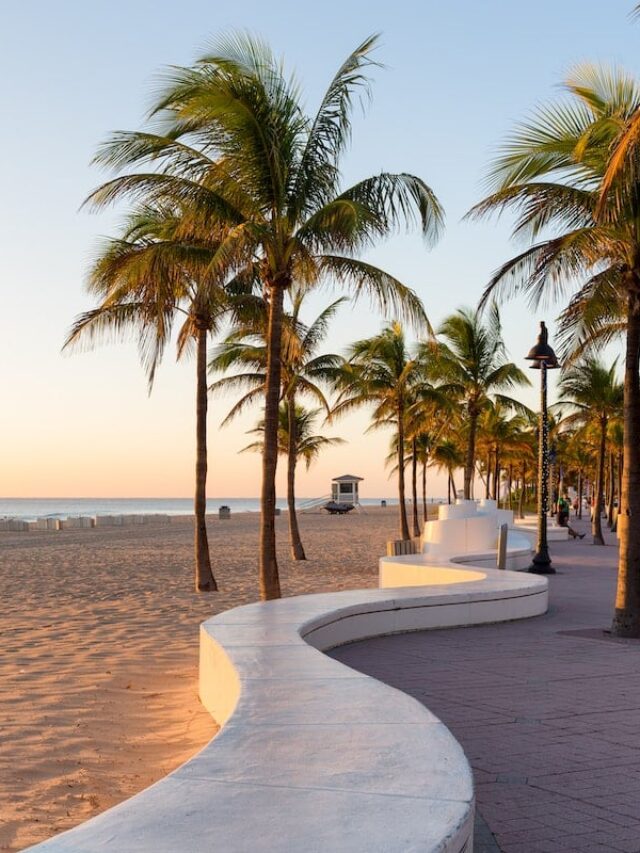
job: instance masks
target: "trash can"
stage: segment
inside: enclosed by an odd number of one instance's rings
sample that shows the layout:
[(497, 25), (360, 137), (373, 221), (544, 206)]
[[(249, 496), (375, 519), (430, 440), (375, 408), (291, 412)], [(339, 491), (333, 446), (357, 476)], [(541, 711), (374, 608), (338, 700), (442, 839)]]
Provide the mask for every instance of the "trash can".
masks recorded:
[(224, 505), (219, 507), (219, 519), (230, 519), (231, 513), (230, 507)]
[(274, 513), (275, 516), (280, 516), (281, 514), (281, 508), (275, 508)]
[(381, 507), (383, 507), (383, 508), (387, 506), (387, 504), (386, 500), (381, 500)]

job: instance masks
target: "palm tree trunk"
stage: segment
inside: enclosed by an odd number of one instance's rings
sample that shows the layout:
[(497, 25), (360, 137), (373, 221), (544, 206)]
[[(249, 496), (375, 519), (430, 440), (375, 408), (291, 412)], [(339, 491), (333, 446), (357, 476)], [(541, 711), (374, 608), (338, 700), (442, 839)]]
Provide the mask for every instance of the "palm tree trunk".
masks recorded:
[(527, 472), (526, 467), (523, 463), (521, 471), (521, 485), (519, 497), (518, 511), (518, 515), (520, 519), (524, 519), (524, 506), (526, 491), (526, 476)]
[(448, 473), (448, 504), (450, 505), (452, 501), (451, 500), (451, 474), (449, 470)]
[(512, 494), (513, 472), (513, 464), (510, 462), (508, 470), (508, 507), (511, 511), (512, 507)]
[(262, 479), (261, 502), (259, 572), (260, 595), (262, 600), (276, 599), (281, 597), (276, 550), (275, 521), (276, 495), (275, 484), (278, 456), (278, 412), (281, 389), (281, 360), (284, 287), (282, 283), (269, 282), (268, 287), (269, 296), (268, 345), (264, 417), (263, 475)]
[(475, 465), (475, 450), (477, 426), (478, 415), (472, 410), (468, 412), (469, 428), (469, 432), (466, 459), (464, 473), (464, 499), (469, 501), (472, 497), (472, 485), (474, 477)]
[(558, 470), (558, 500), (563, 495), (565, 490), (564, 485), (564, 469), (562, 465), (559, 465)]
[(420, 530), (418, 514), (418, 502), (417, 479), (417, 470), (418, 466), (417, 455), (417, 442), (415, 438), (412, 441), (412, 478), (413, 520), (413, 533), (414, 537), (420, 537)]
[(491, 451), (488, 451), (487, 456), (486, 464), (486, 468), (487, 474), (486, 473), (485, 495), (485, 499), (490, 499), (491, 468)]
[(397, 453), (398, 475), (399, 513), (401, 539), (406, 540), (410, 538), (406, 509), (405, 496), (404, 444), (404, 410), (402, 405), (399, 405), (397, 411), (398, 433), (398, 446)]
[(611, 530), (613, 527), (614, 502), (615, 492), (615, 471), (614, 454), (611, 450), (609, 453), (609, 472), (608, 476), (609, 484), (609, 488), (607, 512), (607, 524)]
[(582, 519), (583, 487), (583, 475), (581, 469), (579, 469), (578, 474), (578, 507), (577, 516), (580, 520)]
[(614, 514), (614, 520), (612, 528), (612, 531), (617, 533), (618, 526), (618, 522), (622, 509), (622, 474), (623, 462), (622, 453), (617, 453), (617, 493), (618, 505), (617, 510)]
[(449, 474), (454, 502), (457, 498), (457, 492), (455, 484), (455, 482), (453, 474), (453, 470), (450, 470)]
[(605, 419), (601, 419), (600, 445), (599, 450), (597, 468), (595, 497), (593, 502), (592, 525), (593, 544), (605, 545), (602, 530), (601, 517), (603, 506), (604, 478), (604, 472), (606, 448), (606, 436), (607, 424)]
[(196, 571), (195, 576), (195, 587), (197, 592), (214, 591), (218, 589), (211, 566), (206, 523), (206, 487), (208, 462), (207, 457), (207, 417), (208, 399), (207, 376), (207, 326), (198, 327), (196, 343), (197, 348), (196, 357), (197, 382), (196, 389), (196, 483), (194, 501), (194, 538)]
[(427, 501), (426, 494), (427, 472), (427, 464), (426, 459), (422, 464), (422, 492), (423, 514), (423, 521), (427, 523), (428, 517)]
[(619, 517), (619, 536), (620, 544), (618, 577), (615, 610), (611, 634), (627, 637), (640, 637), (640, 375), (639, 371), (640, 349), (640, 276), (635, 275), (628, 292), (626, 346), (624, 384), (624, 425), (622, 491), (621, 503), (623, 510)]
[(297, 437), (294, 394), (290, 394), (287, 399), (288, 427), (287, 470), (287, 496), (291, 554), (294, 561), (305, 561), (306, 557), (299, 530), (295, 502), (295, 476), (297, 461)]
[(498, 449), (496, 446), (495, 451), (495, 456), (493, 476), (493, 481), (492, 500), (498, 502), (499, 498), (500, 467), (500, 463)]

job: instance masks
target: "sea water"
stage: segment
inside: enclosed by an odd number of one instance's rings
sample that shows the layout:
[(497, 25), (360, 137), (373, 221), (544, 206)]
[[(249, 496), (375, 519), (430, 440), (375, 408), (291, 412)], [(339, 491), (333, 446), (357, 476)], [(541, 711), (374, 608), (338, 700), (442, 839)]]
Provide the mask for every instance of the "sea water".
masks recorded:
[[(193, 498), (0, 498), (0, 517), (31, 519), (46, 517), (60, 518), (77, 516), (147, 514), (189, 515), (193, 514)], [(210, 497), (207, 501), (207, 512), (216, 514), (220, 506), (225, 505), (229, 507), (232, 513), (247, 512), (259, 512), (260, 502), (258, 498), (242, 498)], [(369, 498), (360, 500), (363, 506), (380, 506), (381, 500), (386, 500), (388, 505), (397, 504), (397, 498)], [(277, 499), (277, 507), (286, 510), (287, 504), (286, 499)], [(309, 498), (299, 498), (297, 505), (303, 507), (309, 504)]]

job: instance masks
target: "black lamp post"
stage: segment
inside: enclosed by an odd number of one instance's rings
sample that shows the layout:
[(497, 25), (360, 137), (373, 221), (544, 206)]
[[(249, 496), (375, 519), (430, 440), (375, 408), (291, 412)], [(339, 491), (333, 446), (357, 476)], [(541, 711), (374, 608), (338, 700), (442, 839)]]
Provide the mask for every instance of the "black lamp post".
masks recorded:
[(548, 343), (548, 333), (544, 322), (540, 322), (540, 335), (537, 344), (532, 348), (526, 358), (532, 362), (531, 368), (541, 370), (541, 404), (539, 422), (538, 492), (538, 538), (536, 552), (533, 557), (530, 572), (542, 574), (552, 574), (556, 571), (552, 566), (548, 548), (547, 533), (547, 514), (549, 487), (548, 471), (548, 426), (547, 403), (547, 370), (556, 368), (560, 366), (553, 350)]

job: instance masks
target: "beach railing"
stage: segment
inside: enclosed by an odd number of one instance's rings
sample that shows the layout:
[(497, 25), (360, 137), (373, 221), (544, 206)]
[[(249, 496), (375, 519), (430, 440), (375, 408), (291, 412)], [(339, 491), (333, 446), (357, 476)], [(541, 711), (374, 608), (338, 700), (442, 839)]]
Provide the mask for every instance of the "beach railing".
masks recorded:
[(129, 526), (147, 524), (169, 524), (172, 520), (168, 514), (153, 514), (145, 515), (141, 514), (119, 515), (99, 514), (95, 516), (74, 516), (67, 518), (42, 517), (31, 520), (16, 518), (0, 518), (0, 531), (22, 532), (35, 531), (45, 531), (77, 529), (82, 529)]
[(299, 503), (297, 507), (297, 512), (304, 512), (322, 508), (325, 503), (331, 499), (331, 495), (329, 494), (323, 496), (306, 500)]

